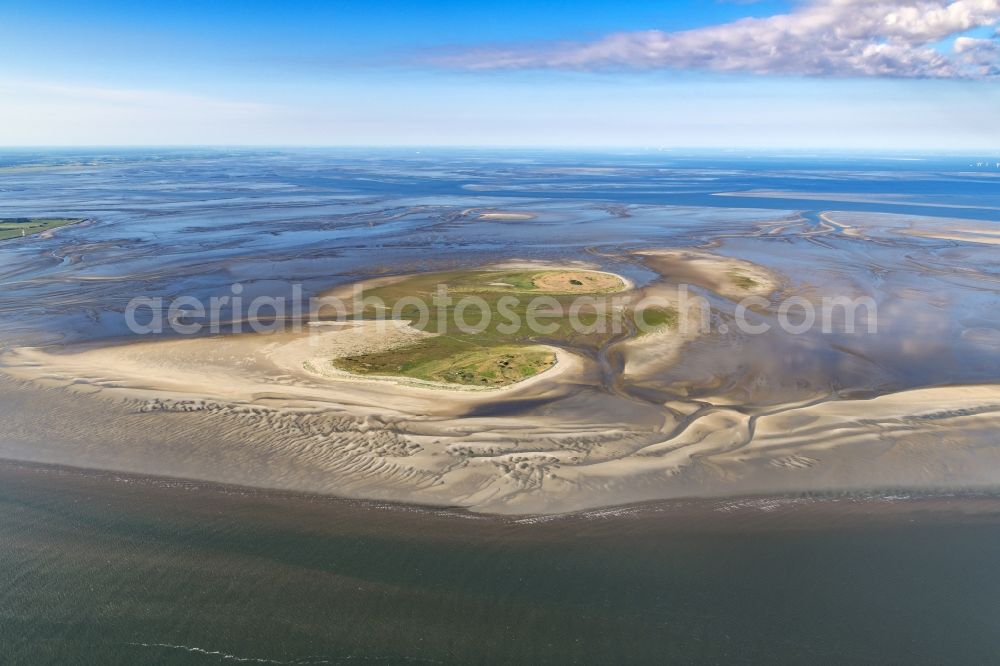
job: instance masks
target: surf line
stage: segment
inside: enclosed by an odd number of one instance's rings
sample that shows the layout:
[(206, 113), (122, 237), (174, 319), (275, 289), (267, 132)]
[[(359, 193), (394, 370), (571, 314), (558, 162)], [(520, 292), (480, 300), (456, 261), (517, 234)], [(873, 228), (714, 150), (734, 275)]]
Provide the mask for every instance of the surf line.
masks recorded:
[(253, 663), (272, 664), (284, 666), (304, 666), (337, 663), (329, 660), (307, 658), (291, 661), (283, 661), (266, 658), (241, 657), (218, 651), (209, 650), (197, 647), (160, 643), (133, 643), (127, 645), (138, 647), (170, 649), (209, 656), (217, 656), (224, 660), (246, 663)]
[[(233, 661), (241, 663), (251, 663), (274, 664), (280, 666), (311, 666), (316, 665), (342, 663), (359, 659), (366, 661), (370, 659), (363, 657), (346, 656), (333, 661), (327, 658), (313, 657), (306, 657), (290, 661), (284, 661), (267, 658), (241, 657), (218, 651), (209, 650), (197, 647), (162, 643), (148, 643), (132, 642), (127, 645), (138, 647), (180, 650), (190, 653), (218, 657), (223, 660)], [(410, 657), (403, 657), (403, 661), (439, 664), (444, 662), (427, 659), (422, 659)], [(374, 661), (380, 661), (380, 659), (370, 658)]]

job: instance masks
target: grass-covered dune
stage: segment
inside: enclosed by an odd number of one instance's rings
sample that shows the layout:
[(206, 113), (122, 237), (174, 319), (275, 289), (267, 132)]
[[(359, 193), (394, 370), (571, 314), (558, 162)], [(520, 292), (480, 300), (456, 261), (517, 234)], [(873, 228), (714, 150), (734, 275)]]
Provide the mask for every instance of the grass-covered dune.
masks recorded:
[(0, 241), (33, 235), (82, 221), (76, 218), (0, 218)]
[(406, 320), (415, 328), (428, 334), (412, 344), (383, 351), (333, 359), (334, 367), (358, 374), (393, 376), (470, 386), (497, 387), (516, 383), (549, 369), (557, 361), (556, 346), (592, 350), (633, 329), (622, 317), (625, 307), (614, 298), (629, 287), (618, 275), (597, 271), (570, 269), (521, 269), (464, 271), (418, 275), (365, 291), (360, 310), (364, 318), (396, 318)]
[(553, 366), (557, 359), (551, 347), (540, 345), (476, 345), (448, 336), (437, 336), (424, 339), (413, 345), (364, 356), (334, 359), (335, 367), (358, 374), (395, 375), (428, 381), (464, 385), (489, 386), (505, 386), (533, 376)]

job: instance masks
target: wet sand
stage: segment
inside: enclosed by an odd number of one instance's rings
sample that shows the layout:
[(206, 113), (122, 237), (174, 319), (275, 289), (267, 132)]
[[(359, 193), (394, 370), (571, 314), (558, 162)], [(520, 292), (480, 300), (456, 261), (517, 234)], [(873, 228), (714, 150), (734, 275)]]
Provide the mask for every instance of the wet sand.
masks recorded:
[[(560, 349), (557, 364), (548, 371), (502, 389), (464, 390), (411, 380), (361, 377), (329, 368), (330, 357), (408, 343), (421, 334), (400, 321), (310, 325), (300, 333), (228, 335), (56, 350), (17, 347), (3, 355), (3, 371), (25, 397), (40, 391), (65, 395), (65, 408), (87, 421), (92, 406), (120, 425), (126, 413), (143, 432), (162, 429), (163, 439), (135, 447), (135, 437), (108, 438), (104, 427), (86, 429), (72, 439), (90, 441), (62, 449), (44, 442), (14, 413), (0, 425), (23, 459), (184, 477), (356, 497), (471, 508), (476, 511), (513, 514), (556, 513), (625, 502), (708, 494), (894, 487), (990, 487), (998, 481), (990, 444), (1000, 424), (1000, 384), (960, 385), (894, 391), (859, 399), (834, 393), (799, 394), (762, 404), (737, 396), (743, 388), (661, 382), (685, 356), (685, 349), (715, 336), (686, 325), (630, 339), (614, 339), (597, 357)], [(701, 250), (645, 250), (634, 255), (664, 278), (630, 292), (636, 300), (656, 298), (679, 307), (673, 285), (687, 283), (732, 301), (744, 296), (770, 297), (788, 281), (758, 264)], [(697, 320), (697, 306), (689, 304), (688, 318)], [(200, 433), (193, 443), (183, 433)]]
[(748, 297), (770, 297), (781, 287), (781, 278), (772, 271), (747, 261), (694, 249), (651, 249), (634, 252), (658, 272), (675, 284), (687, 284), (701, 287), (731, 300), (739, 301)]

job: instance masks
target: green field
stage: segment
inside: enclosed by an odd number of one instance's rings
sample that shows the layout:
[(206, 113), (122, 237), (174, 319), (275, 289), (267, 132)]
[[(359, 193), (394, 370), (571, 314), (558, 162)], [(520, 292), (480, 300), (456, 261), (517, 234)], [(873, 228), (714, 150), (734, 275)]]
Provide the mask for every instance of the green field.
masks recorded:
[(377, 354), (337, 359), (335, 364), (339, 368), (359, 374), (395, 375), (435, 382), (493, 387), (511, 384), (535, 375), (551, 367), (556, 361), (552, 348), (532, 345), (497, 345), (471, 346), (448, 335), (425, 339), (417, 344)]
[(641, 316), (646, 328), (639, 333), (648, 333), (661, 328), (673, 329), (677, 328), (679, 320), (679, 313), (675, 308), (667, 307), (652, 307), (643, 310)]
[[(623, 320), (623, 308), (614, 306), (614, 295), (627, 287), (617, 276), (591, 271), (569, 270), (516, 270), (512, 271), (461, 271), (413, 276), (399, 282), (365, 291), (362, 317), (369, 319), (380, 316), (405, 319), (418, 329), (435, 335), (401, 348), (332, 360), (335, 367), (359, 374), (400, 376), (439, 382), (493, 387), (512, 384), (544, 371), (555, 363), (556, 357), (551, 345), (593, 352), (614, 338), (630, 332), (631, 326)], [(654, 327), (676, 323), (676, 312), (662, 309), (647, 311), (646, 322)], [(459, 313), (467, 325), (465, 331), (458, 325)], [(421, 308), (413, 299), (429, 305)], [(449, 301), (439, 299), (445, 292)]]
[(69, 218), (0, 218), (0, 240), (6, 240), (40, 233), (79, 222), (79, 219)]

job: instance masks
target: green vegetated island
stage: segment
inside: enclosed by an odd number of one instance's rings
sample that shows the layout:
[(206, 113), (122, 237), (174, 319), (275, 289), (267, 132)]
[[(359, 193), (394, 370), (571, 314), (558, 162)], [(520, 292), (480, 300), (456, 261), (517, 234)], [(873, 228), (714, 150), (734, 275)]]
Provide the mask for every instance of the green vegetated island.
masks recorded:
[[(378, 299), (384, 304), (383, 316), (399, 317), (427, 335), (412, 344), (360, 355), (335, 358), (331, 362), (338, 369), (361, 375), (393, 376), (468, 386), (501, 387), (527, 379), (552, 367), (557, 362), (556, 347), (595, 351), (615, 338), (636, 333), (633, 314), (613, 304), (613, 296), (629, 287), (618, 275), (598, 271), (537, 269), (460, 271), (412, 276), (398, 282), (364, 291), (367, 302)], [(677, 310), (667, 307), (644, 310), (644, 329), (677, 325)], [(446, 285), (451, 303), (441, 306), (432, 305), (440, 285)], [(380, 313), (366, 303), (364, 318), (375, 318)], [(476, 331), (460, 331), (459, 318)], [(429, 305), (422, 308), (416, 301)], [(570, 314), (575, 302), (575, 315)]]
[(0, 218), (0, 241), (34, 235), (65, 226), (81, 222), (81, 218)]

